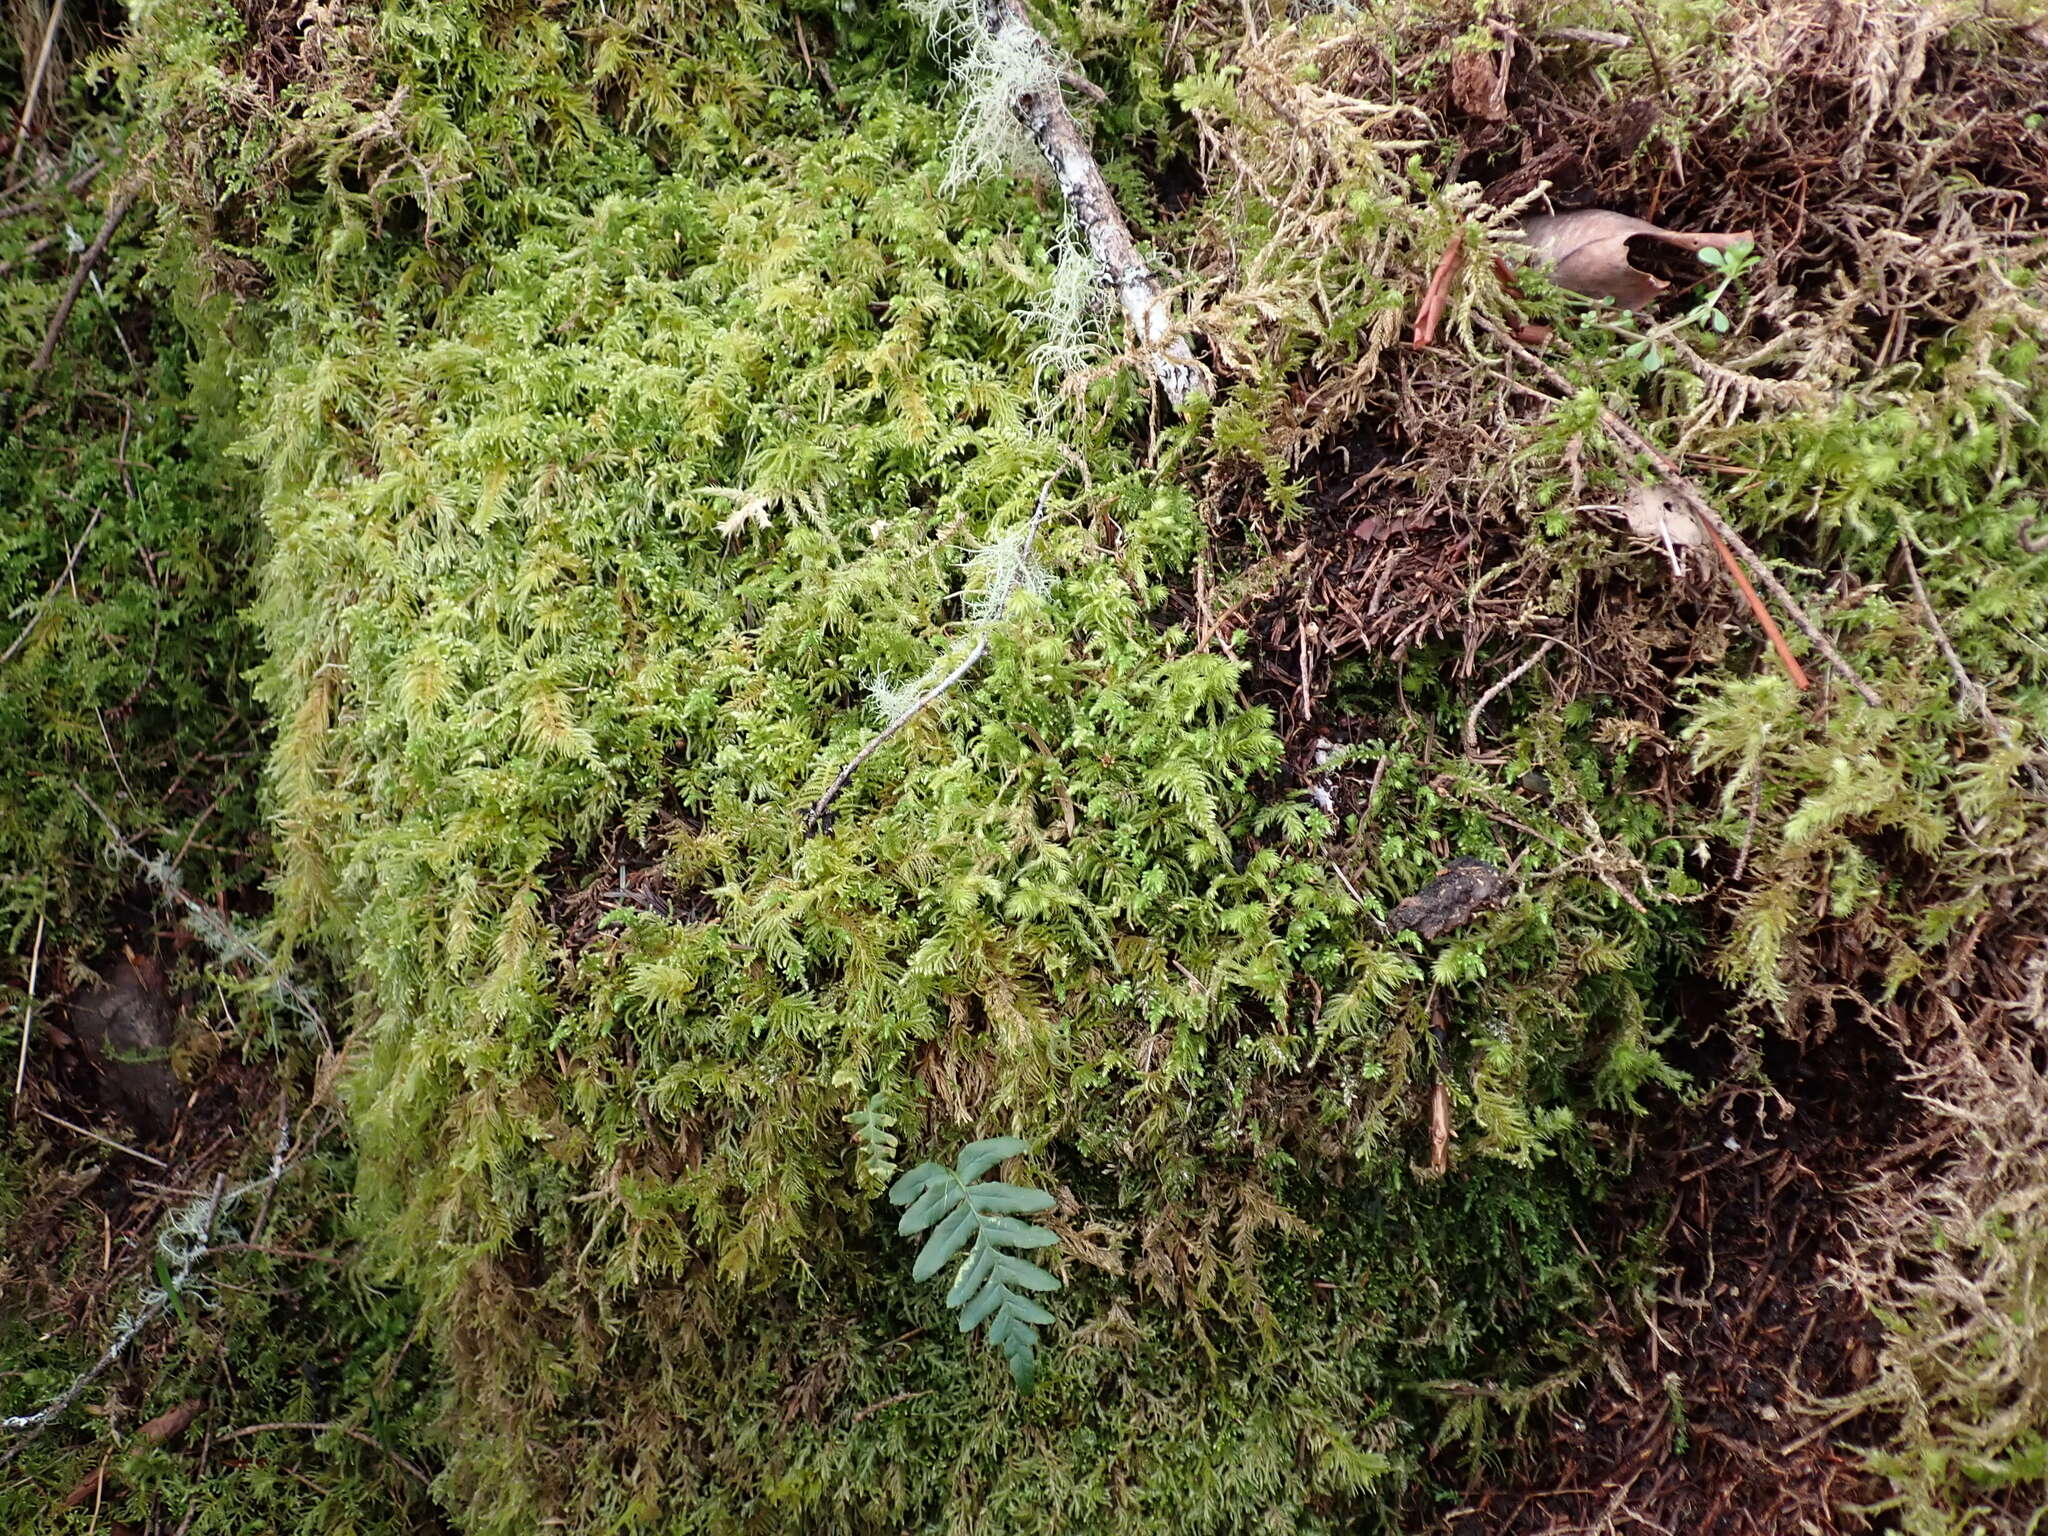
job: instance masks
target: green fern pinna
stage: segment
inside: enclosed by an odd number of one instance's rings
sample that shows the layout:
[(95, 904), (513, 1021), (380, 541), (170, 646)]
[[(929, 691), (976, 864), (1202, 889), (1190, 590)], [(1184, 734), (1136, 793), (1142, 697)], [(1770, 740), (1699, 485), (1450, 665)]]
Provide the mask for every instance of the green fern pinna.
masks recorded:
[(899, 1223), (899, 1232), (910, 1236), (936, 1226), (914, 1264), (914, 1278), (926, 1281), (973, 1242), (947, 1297), (947, 1306), (960, 1309), (960, 1331), (965, 1334), (992, 1318), (987, 1340), (1004, 1351), (1019, 1389), (1029, 1390), (1034, 1378), (1037, 1328), (1055, 1322), (1054, 1316), (1020, 1291), (1054, 1292), (1061, 1286), (1058, 1278), (1009, 1249), (1037, 1249), (1057, 1244), (1056, 1234), (1016, 1218), (1052, 1209), (1056, 1201), (1049, 1193), (996, 1181), (976, 1182), (1002, 1161), (1028, 1152), (1030, 1144), (1014, 1136), (978, 1140), (962, 1150), (953, 1169), (928, 1161), (902, 1175), (889, 1191), (891, 1201), (907, 1208)]

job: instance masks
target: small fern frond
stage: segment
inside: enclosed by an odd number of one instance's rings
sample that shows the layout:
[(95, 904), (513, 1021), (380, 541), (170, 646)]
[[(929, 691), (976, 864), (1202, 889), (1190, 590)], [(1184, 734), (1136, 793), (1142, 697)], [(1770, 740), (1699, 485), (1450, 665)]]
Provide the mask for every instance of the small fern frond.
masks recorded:
[(1059, 1290), (1060, 1280), (1016, 1251), (1055, 1246), (1058, 1235), (1017, 1218), (1049, 1210), (1056, 1202), (1049, 1193), (996, 1181), (977, 1182), (998, 1163), (1029, 1151), (1029, 1144), (1017, 1137), (977, 1140), (962, 1150), (954, 1168), (928, 1161), (904, 1174), (889, 1191), (891, 1201), (906, 1208), (898, 1230), (908, 1236), (931, 1229), (912, 1272), (916, 1280), (929, 1280), (954, 1258), (965, 1253), (945, 1304), (959, 1310), (962, 1334), (988, 1322), (987, 1340), (1004, 1352), (1019, 1389), (1029, 1390), (1034, 1380), (1038, 1328), (1055, 1322), (1053, 1315), (1024, 1293)]
[(853, 1128), (855, 1138), (860, 1150), (860, 1166), (864, 1179), (876, 1188), (885, 1185), (898, 1173), (896, 1158), (900, 1143), (894, 1132), (895, 1118), (884, 1110), (884, 1096), (878, 1093), (871, 1097), (865, 1109), (850, 1112), (844, 1118)]

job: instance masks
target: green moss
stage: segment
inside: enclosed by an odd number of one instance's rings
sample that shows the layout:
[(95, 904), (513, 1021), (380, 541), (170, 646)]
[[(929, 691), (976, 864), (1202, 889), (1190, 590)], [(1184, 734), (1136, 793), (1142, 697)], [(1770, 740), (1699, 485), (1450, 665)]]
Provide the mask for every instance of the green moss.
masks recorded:
[[(1669, 941), (1599, 885), (1565, 871), (1434, 963), (1459, 1000), (1452, 1081), (1481, 1127), (1469, 1180), (1430, 1188), (1406, 1172), (1430, 1074), (1424, 955), (1383, 940), (1316, 851), (1322, 815), (1257, 788), (1279, 759), (1269, 719), (1237, 698), (1238, 669), (1152, 617), (1204, 536), (1192, 502), (1129, 447), (1142, 404), (1124, 377), (1096, 384), (1085, 416), (1041, 404), (1025, 310), (1046, 281), (1057, 216), (1014, 185), (939, 195), (947, 118), (907, 36), (835, 34), (839, 119), (784, 71), (739, 139), (715, 85), (669, 73), (640, 91), (686, 104), (660, 131), (584, 80), (606, 45), (582, 22), (485, 62), (478, 40), (523, 28), (517, 9), (398, 11), (378, 23), (375, 73), (411, 86), (392, 141), (435, 146), (476, 181), (431, 195), (402, 167), (364, 204), (318, 146), (342, 130), (304, 102), (288, 131), (214, 127), (254, 158), (244, 247), (196, 219), (178, 240), (195, 275), (246, 255), (264, 278), (263, 342), (236, 357), (271, 547), (261, 596), (283, 930), (361, 979), (351, 1106), (361, 1226), (389, 1267), (426, 1296), (454, 1379), (452, 1497), (473, 1529), (514, 1531), (551, 1512), (583, 1528), (769, 1529), (798, 1517), (857, 1529), (1343, 1526), (1410, 1496), (1436, 1411), (1424, 1381), (1560, 1368), (1551, 1330), (1590, 1294), (1563, 1235), (1598, 1181), (1578, 1111), (1592, 1069), (1611, 1058), (1622, 1098), (1649, 1066), (1643, 987)], [(1067, 1290), (1028, 1405), (957, 1335), (877, 1220), (843, 1116), (882, 1093), (914, 1158), (1010, 1128), (1046, 1143), (1045, 1170), (1072, 1192)], [(866, 684), (919, 677), (946, 653), (970, 552), (1020, 522), (1047, 478), (1057, 486), (1038, 550), (1054, 581), (997, 627), (985, 666), (860, 772), (826, 835), (806, 840), (800, 814), (874, 727)], [(1391, 787), (1415, 797), (1363, 877), (1368, 910), (1384, 911), (1455, 848), (1500, 854), (1479, 782), (1430, 789), (1410, 739), (1390, 745)], [(188, 97), (207, 31), (187, 14), (156, 12), (130, 60), (143, 101)], [(563, 903), (617, 880), (614, 829), (662, 863), (658, 907), (575, 929)], [(647, 18), (650, 57), (692, 25), (733, 46), (751, 35), (722, 16)], [(1476, 1304), (1531, 1273), (1527, 1310)]]
[(118, 241), (70, 318), (49, 374), (32, 381), (26, 373), (77, 259), (61, 248), (65, 227), (96, 228), (97, 208), (62, 198), (35, 216), (0, 222), (0, 310), (9, 325), (0, 353), (8, 425), (0, 449), (0, 653), (0, 861), (13, 877), (0, 886), (0, 929), (23, 955), (41, 917), (49, 954), (65, 953), (127, 882), (98, 856), (105, 837), (79, 789), (111, 809), (126, 828), (185, 855), (188, 881), (206, 897), (247, 889), (253, 877), (249, 844), (261, 838), (253, 788), (258, 729), (243, 673), (257, 657), (240, 607), (249, 599), (254, 510), (246, 473), (223, 455), (220, 411), (210, 408), (203, 367), (172, 323), (154, 323), (141, 241)]
[[(355, 985), (346, 1097), (358, 1143), (357, 1217), (378, 1268), (422, 1295), (452, 1383), (445, 1496), (468, 1530), (1087, 1530), (1396, 1529), (1432, 1497), (1431, 1444), (1456, 1433), (1484, 1459), (1524, 1412), (1582, 1364), (1570, 1340), (1604, 1278), (1570, 1237), (1607, 1177), (1613, 1127), (1669, 1069), (1673, 979), (1696, 974), (1707, 838), (1748, 838), (1744, 782), (1705, 814), (1648, 793), (1629, 746), (1656, 729), (1610, 698), (1506, 700), (1509, 764), (1468, 762), (1449, 747), (1471, 702), (1437, 651), (1362, 663), (1337, 702), (1379, 720), (1384, 797), (1343, 827), (1283, 789), (1273, 720), (1240, 697), (1241, 669), (1161, 616), (1207, 534), (1196, 494), (1258, 474), (1281, 506), (1301, 500), (1294, 455), (1359, 412), (1408, 298), (1477, 213), (1425, 163), (1366, 154), (1332, 173), (1319, 248), (1276, 200), (1222, 193), (1198, 214), (1245, 262), (1204, 320), (1239, 380), (1189, 421), (1156, 432), (1127, 371), (1047, 399), (1023, 313), (1048, 282), (1059, 212), (1016, 183), (941, 195), (945, 84), (902, 20), (810, 10), (803, 47), (763, 9), (401, 4), (348, 20), (351, 69), (265, 91), (224, 7), (152, 8), (123, 67), (150, 129), (187, 314), (221, 283), (245, 297), (227, 340), (269, 542), (258, 602), (281, 933)], [(1867, 918), (1885, 897), (1895, 836), (1931, 856), (1958, 795), (2002, 793), (1980, 762), (1941, 767), (1943, 674), (1897, 598), (1873, 590), (1835, 620), (1898, 710), (1809, 712), (1737, 659), (1701, 659), (1692, 722), (1700, 764), (1775, 759), (1751, 903), (1719, 965), (1760, 1006), (1795, 999), (1815, 872), (1839, 916)], [(1963, 330), (1955, 370), (1931, 352), (1902, 413), (1775, 414), (1714, 439), (1752, 474), (1732, 506), (1744, 527), (1787, 530), (1815, 494), (1831, 509), (1805, 552), (1877, 580), (1901, 506), (1927, 492), (2014, 523), (2007, 456), (2026, 428), (1990, 376), (2039, 392), (2033, 363), (1990, 363)], [(844, 1117), (878, 1094), (896, 1115), (907, 1161), (1006, 1131), (1041, 1144), (1067, 1280), (1028, 1401), (958, 1335), (879, 1218)], [(802, 814), (875, 728), (867, 687), (925, 676), (959, 638), (970, 557), (1018, 526), (1048, 480), (1055, 486), (1038, 552), (1053, 580), (996, 625), (986, 663), (867, 764), (816, 839)], [(1567, 613), (1624, 561), (1564, 522), (1526, 531), (1517, 509), (1584, 453), (1592, 396), (1474, 450), (1459, 510), (1524, 532), (1532, 615)], [(1507, 908), (1438, 947), (1387, 935), (1377, 919), (1457, 852), (1516, 862)], [(2031, 711), (2037, 662), (2002, 626), (2033, 614), (2039, 586), (1971, 564), (1938, 584), (1981, 605), (1958, 639)], [(1077, 14), (1089, 46), (1132, 59), (1110, 117), (1189, 148), (1164, 106), (1165, 38), (1138, 12)], [(1465, 1130), (1450, 1182), (1416, 1174), (1439, 1077)], [(1245, 102), (1212, 70), (1176, 93), (1206, 131), (1244, 131)], [(1590, 327), (1575, 362), (1593, 391), (1641, 381)], [(1543, 804), (1508, 787), (1536, 765), (1556, 788)], [(1464, 308), (1503, 296), (1480, 262)], [(830, 99), (801, 59), (830, 53)]]

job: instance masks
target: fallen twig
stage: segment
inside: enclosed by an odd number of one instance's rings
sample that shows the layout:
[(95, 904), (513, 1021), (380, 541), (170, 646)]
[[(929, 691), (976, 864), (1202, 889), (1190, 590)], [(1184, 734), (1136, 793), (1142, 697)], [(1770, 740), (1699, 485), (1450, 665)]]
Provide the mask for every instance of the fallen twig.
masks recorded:
[(131, 189), (118, 192), (111, 203), (98, 233), (82, 255), (68, 287), (49, 323), (41, 346), (27, 373), (33, 378), (47, 370), (53, 361), (58, 341), (77, 301), (98, 262), (103, 256), (115, 232), (136, 201), (136, 193)]
[(1803, 691), (1810, 687), (1810, 679), (1790, 649), (1779, 627), (1757, 593), (1743, 568), (1717, 530), (1710, 524), (1704, 524), (1723, 563), (1737, 584), (1795, 687)]
[[(993, 623), (1001, 618), (1004, 604), (997, 604), (994, 619), (983, 626), (968, 654), (943, 678), (915, 700), (849, 761), (805, 816), (805, 836), (813, 836), (824, 827), (832, 805), (861, 766), (918, 715), (963, 678), (986, 652)], [(1027, 562), (1050, 495), (1053, 482), (1049, 479), (1041, 490), (1021, 546), (1019, 565)]]
[(864, 1407), (854, 1414), (850, 1422), (857, 1425), (887, 1407), (931, 1395), (930, 1390), (916, 1391), (906, 1390), (881, 1399)]
[(100, 805), (82, 787), (74, 784), (74, 790), (105, 825), (114, 848), (140, 867), (146, 876), (167, 898), (183, 909), (192, 931), (225, 958), (256, 963), (268, 974), (274, 997), (316, 1030), (327, 1052), (334, 1052), (334, 1040), (321, 1013), (271, 956), (213, 910), (199, 902), (184, 889), (174, 865), (145, 856), (132, 845)]
[(43, 1408), (30, 1414), (0, 1419), (0, 1428), (26, 1431), (22, 1438), (0, 1451), (0, 1467), (4, 1467), (20, 1455), (118, 1359), (130, 1343), (160, 1315), (189, 1282), (193, 1268), (206, 1256), (214, 1225), (227, 1195), (225, 1175), (218, 1175), (201, 1216), (197, 1242), (179, 1253), (164, 1281), (125, 1322), (97, 1361), (77, 1376), (67, 1388)]
[(10, 1118), (17, 1112), (23, 1091), (39, 974), (40, 953), (44, 934), (45, 914), (39, 914), (29, 973), (27, 998), (25, 1002), (19, 1055), (13, 1096), (10, 1102)]
[(1913, 590), (1932, 632), (1965, 701), (1973, 707), (2002, 744), (2012, 746), (2012, 736), (1992, 710), (1986, 690), (1968, 673), (1938, 617), (1917, 567), (1910, 537), (1901, 537), (1900, 553)]
[(47, 21), (41, 46), (27, 87), (16, 137), (9, 156), (8, 166), (10, 174), (18, 164), (27, 142), (35, 111), (46, 76), (65, 9), (66, 0), (54, 0)]
[[(1076, 221), (1080, 224), (1104, 277), (1115, 290), (1153, 372), (1175, 409), (1209, 388), (1209, 372), (1194, 355), (1184, 337), (1176, 334), (1165, 294), (1132, 237), (1103, 174), (1066, 107), (1055, 79), (1049, 88), (1020, 90), (1011, 104), (1011, 111), (1044, 156)], [(980, 17), (988, 35), (998, 46), (1056, 61), (1058, 57), (1033, 26), (1019, 0), (980, 0)]]
[(150, 1164), (160, 1169), (168, 1169), (169, 1165), (166, 1161), (132, 1147), (87, 1127), (70, 1121), (38, 1107), (35, 1111), (41, 1118), (125, 1155)]
[(84, 546), (103, 515), (103, 509), (96, 507), (87, 528), (70, 550), (65, 566), (37, 604), (27, 623), (4, 653), (0, 653), (0, 665), (4, 665), (13, 659), (30, 637), (39, 622), (48, 603), (71, 576)]
[[(1603, 405), (1598, 408), (1601, 425), (1614, 438), (1651, 461), (1705, 527), (1726, 544), (1800, 628), (1833, 669), (1872, 708), (1882, 708), (1882, 700), (1845, 659), (1818, 623), (1670, 458), (1633, 427)], [(1571, 395), (1579, 391), (1568, 377), (1520, 344), (1504, 326), (1482, 314), (1478, 319), (1511, 353), (1542, 374), (1553, 386)]]
[(1477, 752), (1477, 727), (1480, 716), (1488, 704), (1532, 669), (1557, 642), (1553, 636), (1547, 639), (1526, 659), (1484, 691), (1469, 712), (1463, 726), (1463, 743), (1468, 754)]
[(0, 1429), (26, 1431), (22, 1438), (0, 1451), (0, 1469), (15, 1459), (47, 1429), (189, 1286), (196, 1267), (216, 1250), (211, 1239), (222, 1211), (254, 1192), (262, 1191), (267, 1209), (269, 1196), (293, 1160), (288, 1118), (281, 1121), (269, 1168), (263, 1177), (229, 1189), (225, 1174), (217, 1174), (203, 1206), (192, 1206), (168, 1219), (157, 1235), (160, 1285), (144, 1293), (135, 1309), (125, 1315), (113, 1339), (94, 1364), (79, 1374), (65, 1390), (36, 1412), (0, 1419)]

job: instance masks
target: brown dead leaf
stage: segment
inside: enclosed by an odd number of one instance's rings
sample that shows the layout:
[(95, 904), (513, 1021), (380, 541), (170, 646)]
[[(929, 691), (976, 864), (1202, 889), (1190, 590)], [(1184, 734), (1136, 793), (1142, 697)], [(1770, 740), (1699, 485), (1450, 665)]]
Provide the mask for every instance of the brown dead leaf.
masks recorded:
[(1441, 1176), (1449, 1170), (1449, 1151), (1451, 1139), (1451, 1108), (1448, 1086), (1440, 1075), (1433, 1084), (1430, 1101), (1430, 1156), (1427, 1171), (1433, 1176)]
[[(142, 1439), (159, 1446), (167, 1445), (186, 1430), (204, 1409), (202, 1400), (194, 1398), (182, 1402), (139, 1427), (138, 1434)], [(97, 1497), (109, 1469), (108, 1461), (104, 1461), (70, 1491), (58, 1507), (65, 1509), (76, 1508)]]
[(107, 1462), (103, 1462), (76, 1485), (59, 1504), (60, 1510), (76, 1508), (97, 1497), (107, 1471)]
[(1405, 513), (1393, 512), (1370, 515), (1351, 525), (1349, 533), (1352, 538), (1364, 543), (1372, 543), (1402, 535), (1421, 531), (1437, 520), (1438, 512), (1435, 507), (1426, 507)]
[(168, 1445), (187, 1429), (204, 1408), (202, 1399), (192, 1398), (182, 1402), (141, 1426), (138, 1433), (152, 1444), (160, 1446)]
[(1638, 238), (1655, 240), (1694, 253), (1707, 248), (1724, 249), (1753, 238), (1751, 232), (1673, 232), (1630, 216), (1604, 209), (1586, 209), (1560, 214), (1534, 216), (1523, 223), (1522, 236), (1540, 263), (1551, 268), (1552, 280), (1565, 289), (1596, 299), (1612, 298), (1624, 309), (1640, 309), (1669, 288), (1670, 284), (1631, 264), (1629, 243)]
[(1462, 229), (1450, 242), (1434, 273), (1419, 305), (1411, 343), (1416, 349), (1432, 346), (1447, 303), (1452, 281), (1462, 256), (1464, 237)]

